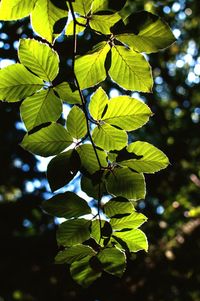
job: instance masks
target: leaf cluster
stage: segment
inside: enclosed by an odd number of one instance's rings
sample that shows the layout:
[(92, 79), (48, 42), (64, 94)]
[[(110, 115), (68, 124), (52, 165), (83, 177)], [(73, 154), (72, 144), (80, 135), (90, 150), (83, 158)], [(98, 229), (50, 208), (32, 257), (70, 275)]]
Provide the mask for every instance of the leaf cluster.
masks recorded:
[[(169, 26), (157, 16), (145, 11), (124, 16), (122, 9), (126, 1), (120, 1), (117, 5), (108, 0), (78, 0), (66, 3), (61, 1), (60, 7), (49, 0), (39, 0), (25, 1), (10, 0), (10, 6), (6, 7), (6, 1), (2, 0), (0, 6), (0, 20), (13, 20), (22, 18), (30, 14), (34, 31), (44, 38), (49, 44), (33, 39), (20, 39), (18, 52), (19, 62), (0, 70), (0, 100), (11, 102), (23, 101), (20, 107), (21, 117), (28, 131), (20, 145), (31, 153), (45, 157), (55, 156), (50, 162), (47, 169), (47, 178), (53, 192), (67, 185), (80, 171), (81, 177), (81, 187), (84, 192), (95, 200), (98, 211), (97, 215), (92, 214), (91, 208), (85, 200), (72, 192), (59, 193), (43, 203), (44, 210), (53, 216), (66, 218), (65, 222), (60, 225), (57, 234), (57, 239), (60, 250), (55, 259), (56, 263), (67, 263), (71, 265), (70, 269), (73, 278), (83, 286), (88, 286), (104, 272), (121, 277), (126, 267), (126, 259), (133, 252), (148, 249), (147, 237), (139, 228), (147, 219), (144, 215), (135, 211), (134, 204), (137, 200), (144, 199), (146, 192), (144, 173), (154, 173), (166, 167), (169, 163), (165, 154), (151, 144), (141, 141), (130, 143), (129, 133), (140, 128), (147, 123), (152, 115), (151, 109), (144, 103), (132, 97), (124, 95), (110, 99), (100, 84), (87, 103), (81, 90), (96, 86), (109, 77), (119, 86), (131, 91), (152, 92), (153, 81), (150, 65), (143, 53), (153, 53), (165, 48), (175, 41)], [(58, 35), (55, 30), (56, 23), (67, 17), (69, 13), (73, 20), (66, 25), (66, 35), (73, 35), (75, 45), (78, 34), (87, 28), (102, 36), (102, 41), (96, 45), (86, 54), (76, 57), (74, 48), (74, 82), (76, 90), (72, 91), (69, 82), (54, 83), (59, 71), (59, 56), (53, 47), (53, 41)], [(63, 101), (72, 106), (64, 126), (58, 122), (63, 112)], [(111, 195), (110, 201), (103, 206), (101, 199), (105, 195)], [(110, 56), (110, 64), (106, 63)]]

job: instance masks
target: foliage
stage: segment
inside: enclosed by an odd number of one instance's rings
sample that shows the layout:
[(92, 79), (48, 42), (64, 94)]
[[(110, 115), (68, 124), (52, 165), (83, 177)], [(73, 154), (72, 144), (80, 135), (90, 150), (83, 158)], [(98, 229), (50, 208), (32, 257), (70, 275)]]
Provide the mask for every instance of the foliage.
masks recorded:
[[(22, 4), (12, 0), (9, 7), (4, 6), (6, 1), (0, 3), (0, 19), (5, 20), (12, 20), (21, 18), (31, 13), (33, 29), (52, 45), (33, 39), (21, 39), (18, 54), (20, 63), (2, 69), (0, 73), (0, 97), (2, 101), (15, 102), (23, 100), (20, 110), (27, 132), (21, 144), (23, 148), (32, 153), (46, 157), (56, 155), (49, 164), (46, 174), (53, 192), (69, 183), (80, 170), (82, 177), (82, 189), (96, 200), (98, 211), (96, 216), (86, 217), (92, 211), (84, 200), (71, 192), (56, 195), (42, 205), (45, 211), (58, 217), (64, 217), (68, 220), (61, 224), (57, 232), (58, 245), (65, 248), (56, 256), (56, 262), (71, 264), (71, 276), (80, 284), (87, 286), (100, 276), (103, 271), (121, 277), (125, 269), (127, 258), (134, 252), (148, 249), (146, 236), (139, 228), (146, 220), (145, 216), (135, 211), (133, 205), (137, 200), (145, 199), (146, 187), (143, 173), (154, 173), (166, 167), (169, 163), (167, 157), (159, 150), (147, 142), (137, 141), (129, 144), (129, 133), (147, 123), (152, 113), (149, 107), (141, 101), (126, 95), (109, 99), (102, 86), (95, 91), (87, 104), (82, 90), (101, 84), (109, 76), (114, 83), (130, 91), (151, 92), (153, 83), (151, 68), (142, 52), (151, 53), (167, 47), (175, 40), (171, 31), (163, 20), (148, 12), (124, 15), (122, 8), (126, 1), (121, 1), (121, 6), (115, 10), (108, 1), (68, 1), (66, 8), (62, 10), (50, 1), (38, 0)], [(74, 23), (67, 23), (66, 35), (73, 34), (74, 44), (72, 66), (74, 73), (73, 83), (76, 91), (71, 89), (70, 83), (62, 82), (57, 84), (56, 78), (59, 73), (59, 56), (53, 48), (53, 42), (58, 35), (55, 24), (68, 16), (68, 7)], [(81, 32), (80, 27), (99, 35), (101, 39), (91, 50), (84, 54), (76, 56), (77, 33)], [(66, 128), (57, 121), (62, 115), (62, 101), (74, 104), (66, 120)], [(131, 33), (129, 23), (132, 18), (140, 21)], [(114, 196), (104, 207), (101, 198), (106, 195)], [(46, 20), (50, 23), (46, 27)]]

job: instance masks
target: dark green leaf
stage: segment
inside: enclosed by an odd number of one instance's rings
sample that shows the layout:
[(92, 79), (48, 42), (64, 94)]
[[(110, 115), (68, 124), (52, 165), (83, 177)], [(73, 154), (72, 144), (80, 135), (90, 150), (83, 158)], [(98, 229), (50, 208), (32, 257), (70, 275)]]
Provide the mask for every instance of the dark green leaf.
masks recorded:
[(54, 191), (64, 186), (70, 182), (75, 176), (80, 168), (80, 164), (81, 164), (79, 156), (76, 150), (70, 150), (68, 151), (60, 154), (53, 158), (48, 165), (47, 170), (47, 175), (48, 181), (52, 191)]

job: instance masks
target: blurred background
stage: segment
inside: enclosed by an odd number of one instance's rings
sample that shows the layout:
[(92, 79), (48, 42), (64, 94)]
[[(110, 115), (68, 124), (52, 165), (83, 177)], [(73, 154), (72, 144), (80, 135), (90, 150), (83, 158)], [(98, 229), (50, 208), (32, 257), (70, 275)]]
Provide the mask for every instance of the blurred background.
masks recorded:
[[(155, 114), (147, 125), (133, 133), (132, 140), (143, 140), (152, 143), (168, 155), (171, 165), (165, 170), (154, 175), (146, 175), (147, 187), (147, 196), (145, 201), (138, 202), (138, 210), (146, 214), (149, 220), (142, 228), (148, 237), (150, 246), (148, 255), (139, 251), (128, 264), (127, 271), (121, 280), (105, 274), (88, 289), (83, 289), (72, 280), (67, 266), (54, 265), (54, 257), (57, 251), (55, 232), (58, 221), (43, 213), (40, 207), (41, 201), (51, 196), (45, 173), (47, 162), (24, 151), (19, 145), (25, 132), (19, 116), (19, 104), (0, 103), (0, 269), (0, 301), (114, 301), (122, 299), (128, 301), (200, 301), (200, 137), (200, 54), (199, 50), (200, 34), (200, 8), (198, 0), (162, 1), (141, 1), (129, 1), (129, 9), (136, 10), (145, 9), (161, 16), (169, 23), (178, 41), (168, 49), (149, 56), (155, 82), (153, 95), (133, 93), (147, 103)], [(20, 21), (0, 23), (0, 67), (2, 68), (17, 61), (18, 40), (22, 37), (34, 37), (28, 17)], [(72, 73), (70, 69), (70, 60), (66, 60), (72, 53), (72, 39), (61, 36), (54, 46), (58, 51), (63, 65), (57, 81), (70, 80)], [(79, 37), (79, 48), (82, 54), (90, 49), (96, 38), (87, 32)], [(111, 89), (111, 83), (108, 79), (103, 85), (111, 97), (122, 93), (117, 86)], [(89, 96), (93, 90), (91, 89), (84, 94)], [(65, 106), (65, 113), (69, 110)]]

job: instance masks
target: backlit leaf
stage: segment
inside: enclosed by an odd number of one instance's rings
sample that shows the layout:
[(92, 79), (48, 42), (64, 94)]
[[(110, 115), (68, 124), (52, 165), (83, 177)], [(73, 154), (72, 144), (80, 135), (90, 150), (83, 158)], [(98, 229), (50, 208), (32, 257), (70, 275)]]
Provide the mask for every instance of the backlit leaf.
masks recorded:
[(99, 87), (91, 97), (89, 105), (89, 111), (94, 120), (101, 120), (102, 116), (102, 114), (108, 102), (108, 97), (105, 91), (100, 87)]
[(67, 17), (68, 13), (67, 10), (63, 10), (57, 7), (49, 0), (37, 0), (36, 4), (33, 11), (32, 12), (32, 16), (31, 21), (34, 31), (39, 35), (47, 40), (48, 42), (53, 43), (55, 38), (59, 35), (54, 31), (54, 27), (56, 23), (57, 22), (61, 19)]
[(46, 44), (45, 44), (33, 39), (22, 39), (21, 41), (20, 39), (19, 49), (18, 51), (20, 62), (38, 76), (45, 81), (50, 82), (54, 80), (58, 73), (59, 69), (59, 58), (56, 52)]
[(126, 146), (128, 142), (128, 137), (126, 132), (122, 130), (116, 128), (108, 124), (104, 124), (95, 128), (92, 134), (93, 139), (95, 144), (103, 149), (108, 150), (106, 151), (115, 150), (119, 150)]
[(115, 230), (130, 229), (137, 228), (143, 224), (147, 219), (144, 215), (135, 211), (130, 214), (130, 215), (122, 217), (116, 218), (112, 218), (110, 222), (113, 229)]
[(60, 99), (55, 95), (52, 89), (47, 89), (49, 90), (42, 90), (34, 95), (29, 97), (24, 100), (20, 108), (21, 115), (22, 119), (23, 120), (28, 131), (29, 131), (35, 127), (44, 123), (49, 122), (57, 121), (61, 115), (62, 113), (62, 103)]
[(33, 9), (36, 1), (38, 0), (1, 0), (0, 5), (0, 20), (15, 20), (23, 18), (29, 15)]
[(48, 200), (43, 202), (42, 205), (43, 209), (50, 214), (54, 216), (61, 217), (68, 219), (73, 217), (74, 218), (82, 216), (86, 214), (90, 214), (91, 210), (86, 201), (74, 193), (72, 192), (67, 192), (59, 194), (58, 194), (54, 196)]
[[(78, 154), (79, 154), (81, 161), (82, 168), (84, 168), (89, 174), (93, 174), (100, 169), (100, 167), (94, 150), (92, 144), (82, 144), (84, 145), (80, 145), (77, 149)], [(108, 164), (106, 158), (107, 158), (107, 154), (103, 151), (97, 149), (97, 153), (102, 167), (106, 167)]]
[(85, 257), (89, 256), (91, 257), (96, 255), (96, 253), (91, 247), (84, 245), (79, 244), (77, 245), (76, 245), (59, 252), (56, 256), (55, 259), (55, 263), (59, 264), (63, 264), (66, 263), (71, 264), (76, 261), (79, 261)]
[(26, 97), (30, 96), (43, 87), (43, 81), (28, 71), (23, 65), (19, 64), (14, 64), (9, 66), (8, 66), (0, 70), (0, 99), (4, 101), (13, 102), (19, 101), (25, 98)]
[(24, 149), (35, 154), (46, 157), (55, 155), (59, 153), (69, 146), (72, 142), (72, 138), (71, 137), (65, 128), (59, 124), (55, 123), (52, 123), (52, 124), (34, 133), (29, 135), (27, 134), (25, 135), (21, 145)]
[(79, 107), (75, 106), (70, 110), (70, 111), (67, 118), (67, 128), (70, 134), (73, 138), (79, 139), (84, 137), (87, 133), (87, 127), (86, 118), (84, 113)]
[(118, 215), (129, 214), (133, 213), (134, 209), (135, 210), (132, 203), (127, 199), (122, 197), (115, 197), (117, 198), (113, 198), (108, 202), (104, 205), (104, 211), (107, 216), (112, 218)]
[(72, 264), (70, 268), (71, 275), (72, 277), (76, 282), (84, 287), (88, 287), (89, 286), (97, 279), (101, 276), (102, 272), (94, 269), (91, 267), (90, 263), (91, 255), (73, 263)]
[(120, 196), (134, 201), (141, 199), (145, 197), (146, 190), (144, 176), (141, 174), (132, 171), (128, 168), (124, 167), (125, 168), (115, 168), (109, 175), (106, 179), (106, 183), (107, 191), (111, 194), (116, 196)]
[(112, 248), (106, 248), (100, 251), (97, 256), (102, 265), (103, 270), (108, 273), (114, 275), (118, 277), (122, 277), (123, 273), (125, 272), (126, 266), (126, 258), (125, 253), (118, 249), (114, 247)]
[(92, 11), (93, 13), (101, 11), (118, 11), (122, 9), (126, 2), (126, 0), (94, 0), (92, 6)]
[(90, 228), (91, 222), (90, 220), (82, 219), (73, 219), (66, 221), (59, 226), (57, 233), (57, 241), (59, 245), (66, 246), (72, 246), (76, 244), (79, 244), (89, 239), (90, 237)]
[(124, 46), (112, 46), (112, 52), (111, 67), (109, 71), (109, 74), (112, 80), (125, 89), (130, 90), (142, 92), (152, 92), (153, 81), (151, 72), (151, 68), (149, 64), (145, 59), (143, 55), (133, 51), (133, 50), (125, 48)]
[(58, 94), (61, 99), (69, 104), (81, 104), (81, 101), (79, 93), (77, 90), (73, 92), (70, 86), (67, 82), (63, 82), (60, 84), (53, 88)]
[(122, 18), (116, 13), (117, 14), (107, 15), (92, 15), (91, 19), (89, 24), (92, 29), (96, 31), (100, 32), (106, 35), (112, 34), (111, 33), (110, 28), (117, 22)]
[(150, 173), (154, 173), (158, 171), (167, 167), (169, 163), (169, 161), (166, 155), (161, 151), (149, 143), (140, 141), (135, 142), (128, 145), (127, 150), (129, 153), (133, 153), (138, 156), (142, 156), (138, 159), (133, 159), (127, 160), (120, 162), (120, 165), (128, 166), (128, 167), (133, 169), (137, 171), (137, 172)]
[(105, 80), (106, 76), (106, 71), (104, 66), (106, 57), (110, 49), (110, 46), (106, 43), (108, 42), (101, 42), (94, 47), (93, 50), (85, 55), (77, 57), (75, 64), (75, 72), (77, 76), (81, 89), (83, 89), (91, 87)]
[(86, 15), (90, 12), (93, 0), (77, 0), (73, 3), (73, 8), (75, 12), (83, 16), (88, 16)]
[(174, 42), (175, 42), (175, 38), (170, 28), (162, 19), (155, 15), (151, 13), (146, 11), (141, 11), (143, 12), (138, 12), (130, 15), (125, 21), (126, 24), (123, 29), (123, 33), (116, 36), (117, 39), (123, 43), (127, 44), (130, 47), (135, 51), (140, 52), (144, 52), (149, 53), (156, 52), (169, 46)]
[(119, 127), (127, 131), (135, 130), (145, 124), (149, 119), (152, 113), (148, 106), (142, 102), (136, 99), (132, 98), (128, 96), (118, 96), (120, 97), (116, 97), (109, 100), (108, 105), (107, 111), (101, 120), (112, 125), (118, 126)]
[[(87, 21), (87, 19), (81, 17), (77, 17), (76, 20), (78, 22), (81, 24), (83, 24), (83, 26), (82, 26), (78, 24), (76, 24), (76, 34), (78, 34), (84, 31), (86, 27)], [(72, 19), (67, 26), (65, 34), (68, 35), (73, 35), (74, 33), (74, 22)]]
[(132, 230), (117, 232), (115, 232), (113, 236), (114, 238), (122, 240), (127, 246), (130, 252), (137, 252), (140, 250), (145, 250), (147, 253), (148, 247), (148, 243), (145, 233), (138, 229), (134, 229)]

